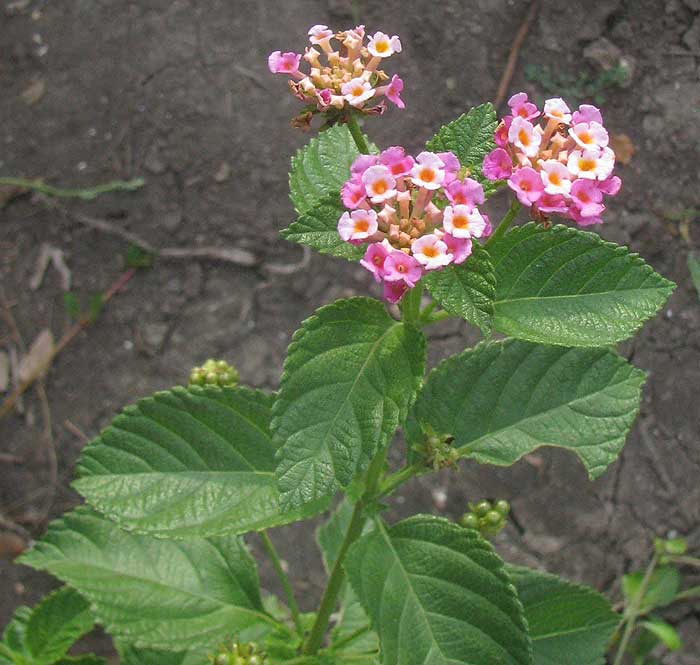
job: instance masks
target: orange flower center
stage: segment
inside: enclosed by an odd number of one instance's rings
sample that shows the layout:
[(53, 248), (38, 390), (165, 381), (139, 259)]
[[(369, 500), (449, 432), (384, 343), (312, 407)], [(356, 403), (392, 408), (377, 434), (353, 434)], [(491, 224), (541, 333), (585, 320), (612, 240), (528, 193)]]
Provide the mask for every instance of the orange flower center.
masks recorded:
[(354, 232), (367, 232), (369, 227), (369, 223), (367, 219), (362, 219), (360, 220), (356, 220), (354, 226)]
[(467, 229), (469, 225), (468, 217), (460, 215), (453, 217), (453, 226), (457, 228), (463, 229)]
[(422, 253), (426, 256), (430, 258), (434, 258), (434, 257), (438, 256), (439, 253), (437, 249), (433, 246), (428, 246), (422, 250)]
[(425, 182), (433, 182), (435, 179), (435, 172), (430, 168), (426, 167), (420, 170), (420, 179)]
[(382, 195), (386, 192), (388, 188), (387, 184), (385, 180), (377, 180), (372, 186), (373, 190), (376, 195)]
[(579, 159), (578, 165), (580, 171), (586, 172), (595, 170), (596, 164), (595, 160), (589, 159)]
[(375, 43), (375, 50), (380, 53), (383, 53), (389, 50), (389, 46), (388, 42), (384, 41), (378, 41), (376, 42)]
[(527, 132), (523, 129), (521, 129), (518, 134), (518, 139), (521, 144), (527, 147), (530, 143), (530, 138)]

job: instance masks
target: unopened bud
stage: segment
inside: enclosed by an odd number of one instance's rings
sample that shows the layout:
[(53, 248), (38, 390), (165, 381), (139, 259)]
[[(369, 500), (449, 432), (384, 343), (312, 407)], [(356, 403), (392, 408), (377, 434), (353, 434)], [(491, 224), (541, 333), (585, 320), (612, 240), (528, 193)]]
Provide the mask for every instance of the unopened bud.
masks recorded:
[(239, 376), (236, 369), (223, 360), (219, 360), (209, 359), (201, 366), (193, 368), (190, 374), (189, 380), (189, 384), (202, 386), (207, 385), (213, 385), (222, 387), (227, 386), (234, 386), (238, 381)]

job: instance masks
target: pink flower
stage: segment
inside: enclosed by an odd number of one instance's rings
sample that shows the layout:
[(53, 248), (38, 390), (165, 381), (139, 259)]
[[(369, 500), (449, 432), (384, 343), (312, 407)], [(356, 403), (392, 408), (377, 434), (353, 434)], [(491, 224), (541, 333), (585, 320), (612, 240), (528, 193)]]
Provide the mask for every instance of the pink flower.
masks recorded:
[(374, 275), (375, 281), (380, 282), (384, 275), (384, 264), (387, 257), (393, 249), (385, 239), (383, 242), (377, 242), (370, 244), (367, 248), (364, 257), (359, 263)]
[(447, 245), (434, 234), (427, 234), (413, 241), (411, 248), (412, 253), (416, 260), (423, 265), (426, 270), (431, 270), (440, 268), (452, 262), (453, 256), (449, 251)]
[(299, 73), (299, 66), (301, 59), (301, 55), (293, 52), (287, 52), (283, 54), (279, 51), (275, 51), (268, 56), (268, 67), (272, 73), (279, 73), (283, 74), (294, 75)]
[(356, 209), (352, 213), (344, 212), (340, 217), (337, 228), (339, 234), (344, 241), (355, 243), (359, 243), (365, 241), (376, 232), (378, 227), (377, 220), (377, 215), (374, 210)]
[(398, 303), (409, 288), (405, 282), (401, 281), (384, 281), (383, 288), (383, 298), (388, 302), (394, 304)]
[(383, 94), (400, 109), (405, 109), (405, 104), (400, 97), (400, 93), (402, 92), (404, 85), (402, 80), (398, 75), (394, 75), (388, 85), (379, 87), (376, 90), (377, 94)]
[(355, 78), (341, 85), (341, 91), (347, 101), (353, 106), (359, 106), (375, 95), (375, 90), (368, 81), (362, 78)]
[(572, 114), (572, 121), (574, 125), (585, 122), (587, 123), (592, 122), (596, 122), (602, 125), (603, 121), (602, 116), (598, 108), (592, 105), (582, 104), (577, 111)]
[(396, 181), (387, 167), (382, 165), (376, 165), (368, 168), (362, 175), (362, 181), (365, 186), (367, 194), (373, 203), (380, 203), (396, 196)]
[(595, 121), (576, 123), (572, 128), (569, 129), (569, 134), (580, 148), (585, 149), (592, 149), (596, 147), (607, 147), (609, 140), (608, 132), (601, 124)]
[(411, 170), (412, 180), (413, 183), (428, 190), (436, 190), (440, 188), (445, 177), (445, 163), (434, 153), (424, 151), (419, 154), (416, 159), (417, 162)]
[(525, 206), (529, 207), (540, 198), (544, 191), (544, 187), (540, 175), (532, 167), (523, 167), (518, 169), (512, 174), (508, 180), (508, 185), (516, 194), (519, 201)]
[(366, 191), (364, 185), (360, 179), (352, 178), (350, 180), (346, 181), (341, 189), (341, 199), (345, 207), (349, 209), (355, 209), (359, 207), (366, 198)]
[(568, 157), (567, 166), (568, 170), (575, 176), (586, 179), (595, 180), (606, 180), (610, 175), (614, 167), (615, 156), (613, 151), (607, 147), (601, 149), (597, 148), (592, 149), (572, 151)]
[(445, 233), (442, 239), (449, 251), (453, 256), (453, 263), (460, 264), (464, 262), (472, 252), (472, 240), (469, 238), (457, 238), (448, 233)]
[(544, 187), (545, 193), (553, 195), (560, 194), (564, 195), (568, 194), (571, 188), (571, 175), (565, 165), (556, 160), (552, 159), (540, 162), (541, 169), (540, 173)]
[(383, 268), (384, 272), (383, 277), (385, 281), (403, 281), (408, 286), (412, 288), (422, 275), (422, 268), (420, 263), (413, 257), (399, 250), (394, 250), (385, 259)]
[(617, 176), (611, 176), (606, 179), (598, 183), (598, 187), (603, 193), (611, 196), (615, 196), (619, 191), (621, 187), (621, 179)]
[(312, 44), (317, 44), (325, 51), (329, 52), (331, 50), (330, 43), (330, 39), (334, 36), (334, 32), (324, 25), (315, 25), (310, 28), (308, 32), (309, 40)]
[(541, 141), (541, 134), (535, 131), (534, 126), (529, 121), (519, 117), (515, 117), (512, 122), (508, 132), (508, 140), (518, 148), (528, 157), (534, 157), (538, 154)]
[(396, 146), (387, 149), (381, 152), (379, 158), (379, 163), (388, 167), (393, 177), (397, 177), (407, 175), (413, 167), (415, 162), (412, 156), (406, 156), (404, 148)]
[(513, 116), (518, 116), (526, 120), (530, 120), (538, 116), (540, 112), (535, 104), (528, 101), (528, 94), (521, 92), (513, 95), (508, 101), (508, 105), (510, 106)]
[(483, 175), (488, 179), (494, 181), (508, 178), (512, 173), (512, 161), (506, 150), (502, 148), (496, 148), (489, 153), (485, 158), (483, 163), (482, 170)]
[(568, 125), (571, 122), (572, 118), (571, 112), (567, 104), (560, 98), (553, 98), (545, 101), (544, 108), (544, 115), (549, 118)]
[(465, 178), (464, 181), (456, 180), (452, 181), (445, 189), (445, 194), (449, 201), (454, 205), (466, 205), (472, 208), (485, 202), (485, 196), (483, 188), (481, 184), (472, 178)]
[(508, 143), (508, 135), (510, 127), (512, 123), (513, 117), (509, 115), (504, 117), (497, 127), (497, 128), (494, 134), (494, 141), (498, 147), (505, 148)]
[(594, 216), (588, 217), (584, 217), (575, 205), (570, 205), (568, 212), (569, 218), (576, 222), (580, 226), (584, 227), (596, 224), (602, 223), (603, 220), (599, 217)]
[(443, 186), (446, 185), (455, 180), (461, 168), (458, 158), (451, 152), (442, 152), (437, 154), (438, 158), (442, 161), (445, 166), (445, 177), (443, 182)]
[(535, 204), (538, 210), (544, 213), (560, 213), (562, 214), (567, 213), (569, 207), (565, 198), (559, 194), (549, 194), (545, 191)]
[(570, 197), (583, 218), (597, 217), (604, 211), (605, 207), (602, 203), (603, 194), (595, 182), (589, 180), (577, 179), (571, 188)]
[(379, 159), (374, 155), (368, 155), (360, 154), (353, 162), (351, 166), (351, 173), (354, 175), (362, 175), (368, 168), (377, 164)]
[(370, 54), (379, 58), (385, 58), (402, 51), (402, 46), (398, 36), (395, 35), (391, 37), (381, 32), (377, 32), (370, 39), (367, 47)]
[(484, 219), (478, 209), (463, 205), (457, 205), (455, 206), (447, 206), (444, 211), (443, 222), (443, 226), (446, 232), (456, 238), (482, 237), (486, 224)]

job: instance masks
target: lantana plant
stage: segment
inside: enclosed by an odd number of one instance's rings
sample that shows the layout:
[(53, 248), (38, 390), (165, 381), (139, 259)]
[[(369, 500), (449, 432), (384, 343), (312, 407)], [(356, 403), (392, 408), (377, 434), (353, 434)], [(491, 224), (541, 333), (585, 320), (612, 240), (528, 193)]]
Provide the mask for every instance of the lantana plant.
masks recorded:
[[(304, 53), (274, 51), (269, 58), (270, 70), (290, 76), (291, 91), (306, 105), (294, 123), (309, 128), (317, 116), (322, 130), (291, 160), (290, 195), (298, 217), (281, 235), (336, 258), (360, 263), (380, 286), (381, 299), (355, 296), (327, 304), (303, 321), (291, 341), (278, 391), (268, 392), (239, 386), (234, 368), (212, 359), (192, 371), (190, 385), (154, 394), (125, 409), (81, 454), (74, 485), (87, 503), (52, 523), (46, 535), (20, 561), (65, 581), (78, 614), (86, 611), (112, 635), (125, 665), (341, 664), (388, 665), (589, 665), (600, 662), (621, 619), (599, 593), (545, 573), (505, 564), (488, 541), (509, 519), (508, 497), (488, 501), (473, 496), (460, 521), (420, 514), (390, 525), (383, 514), (391, 495), (413, 478), (467, 461), (508, 467), (540, 446), (563, 447), (577, 455), (591, 479), (598, 478), (617, 457), (638, 411), (644, 374), (613, 350), (661, 308), (674, 287), (634, 253), (579, 228), (603, 221), (604, 197), (616, 194), (621, 185), (600, 111), (589, 104), (572, 111), (562, 99), (548, 99), (541, 110), (521, 92), (509, 100), (511, 113), (499, 121), (491, 104), (480, 105), (441, 128), (415, 156), (400, 146), (377, 147), (361, 132), (362, 115), (381, 113), (384, 97), (401, 109), (401, 79), (380, 69), (387, 57), (402, 52), (400, 38), (358, 27), (338, 33), (317, 24)], [(316, 532), (328, 578), (316, 612), (301, 612), (287, 570), (267, 530), (327, 513)], [(444, 360), (426, 374), (426, 328), (454, 316), (478, 328), (484, 341)], [(0, 652), (0, 663), (55, 662), (25, 644), (30, 626), (18, 621)], [(249, 543), (268, 557), (281, 582), (282, 598), (262, 593)], [(501, 186), (513, 200), (504, 218), (491, 227), (487, 199)], [(403, 465), (389, 468), (387, 455), (398, 431), (406, 445)], [(521, 210), (532, 221), (512, 226)]]

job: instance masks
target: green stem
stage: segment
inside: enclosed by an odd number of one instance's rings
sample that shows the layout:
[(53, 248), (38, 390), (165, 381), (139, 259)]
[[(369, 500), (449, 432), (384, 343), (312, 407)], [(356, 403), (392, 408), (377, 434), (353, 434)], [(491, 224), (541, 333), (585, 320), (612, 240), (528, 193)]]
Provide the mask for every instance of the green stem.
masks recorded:
[(400, 308), (402, 313), (402, 317), (405, 322), (410, 323), (418, 324), (420, 320), (420, 307), (423, 289), (419, 286), (417, 286), (408, 290), (403, 297), (400, 303)]
[(521, 208), (521, 204), (516, 200), (514, 200), (495, 231), (485, 244), (487, 248), (493, 244), (504, 235), (514, 220)]
[(346, 645), (350, 643), (357, 638), (370, 630), (371, 626), (367, 624), (356, 630), (351, 633), (345, 637), (335, 642), (331, 645), (333, 650), (337, 650)]
[(366, 478), (365, 492), (361, 498), (355, 505), (351, 520), (331, 571), (314, 624), (301, 652), (305, 655), (315, 655), (320, 648), (345, 577), (343, 562), (349, 548), (362, 533), (366, 520), (364, 512), (367, 504), (375, 498), (380, 478), (383, 473), (387, 450), (383, 449), (373, 460), (368, 470)]
[(415, 476), (419, 475), (424, 469), (423, 464), (415, 464), (406, 467), (386, 477), (381, 485), (379, 489), (379, 497), (384, 497), (392, 493), (397, 487), (406, 482)]
[(653, 574), (659, 560), (659, 555), (655, 554), (649, 564), (636, 595), (633, 598), (625, 613), (626, 615), (626, 623), (625, 628), (613, 665), (621, 665), (623, 661), (626, 651), (636, 626), (636, 621), (639, 615), (642, 601), (645, 596)]
[(366, 140), (358, 124), (356, 114), (350, 110), (346, 117), (348, 129), (349, 129), (356, 145), (360, 153), (365, 154), (370, 154), (370, 150)]
[(260, 535), (264, 548), (271, 560), (274, 569), (283, 587), (298, 635), (303, 639), (304, 635), (304, 631), (300, 613), (289, 579), (282, 566), (278, 553), (267, 532), (263, 530)]
[(700, 586), (696, 586), (688, 589), (684, 591), (680, 592), (675, 596), (674, 601), (682, 601), (697, 597), (700, 597)]
[(425, 326), (442, 321), (452, 317), (452, 314), (444, 310), (441, 310), (430, 316), (426, 319), (422, 319), (421, 322), (422, 326)]
[(671, 557), (668, 557), (668, 559), (675, 563), (683, 565), (687, 565), (696, 567), (700, 567), (700, 558), (698, 558), (682, 555), (676, 555)]
[(64, 198), (79, 198), (85, 200), (91, 200), (103, 193), (115, 191), (132, 191), (143, 187), (145, 182), (143, 178), (138, 178), (127, 181), (114, 181), (88, 188), (82, 189), (70, 189), (60, 188), (45, 184), (40, 180), (35, 180), (13, 177), (7, 177), (5, 178), (0, 178), (0, 186), (15, 186), (40, 192), (49, 196)]

